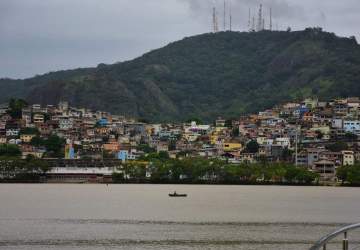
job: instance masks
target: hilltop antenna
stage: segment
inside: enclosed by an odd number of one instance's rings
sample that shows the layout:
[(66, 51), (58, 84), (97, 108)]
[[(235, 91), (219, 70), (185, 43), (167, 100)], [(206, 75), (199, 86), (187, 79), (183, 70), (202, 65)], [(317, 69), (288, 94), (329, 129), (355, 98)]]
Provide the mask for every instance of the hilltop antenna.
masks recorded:
[(251, 31), (254, 32), (255, 32), (255, 15), (253, 15), (252, 20), (252, 24)]
[(262, 21), (262, 30), (265, 30), (265, 18), (263, 18)]
[(223, 18), (223, 21), (224, 31), (226, 31), (226, 0), (224, 0), (224, 11), (223, 16), (224, 14)]
[(231, 2), (230, 0), (229, 7), (229, 26), (231, 32), (232, 30), (232, 7)]
[(261, 31), (262, 29), (263, 24), (262, 11), (262, 4), (260, 4), (259, 12), (258, 15), (257, 30), (257, 31)]
[(215, 7), (213, 7), (213, 32), (216, 33), (219, 31), (218, 26), (217, 12)]
[(269, 30), (272, 31), (272, 9), (270, 6), (270, 17)]
[(249, 7), (248, 20), (248, 31), (251, 31), (251, 10)]

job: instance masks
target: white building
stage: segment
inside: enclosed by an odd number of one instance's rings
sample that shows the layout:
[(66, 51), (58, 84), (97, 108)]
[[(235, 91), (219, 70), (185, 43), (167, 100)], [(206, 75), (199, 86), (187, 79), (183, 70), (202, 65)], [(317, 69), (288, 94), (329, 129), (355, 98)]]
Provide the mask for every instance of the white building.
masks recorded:
[(342, 159), (343, 160), (342, 165), (346, 166), (347, 165), (354, 165), (355, 161), (354, 152), (352, 151), (343, 151), (341, 152), (343, 156)]
[(275, 140), (275, 144), (284, 147), (282, 148), (286, 148), (290, 147), (290, 138), (286, 137), (282, 137), (280, 138), (276, 138)]
[(67, 117), (61, 117), (59, 120), (59, 128), (62, 130), (68, 130), (72, 128), (73, 128), (73, 120)]
[(345, 132), (352, 133), (358, 135), (360, 135), (360, 121), (358, 120), (353, 121), (355, 120), (351, 121), (344, 121), (343, 125), (344, 129)]
[(6, 136), (9, 137), (14, 136), (18, 136), (20, 131), (19, 129), (15, 129), (11, 128), (12, 129), (7, 129), (6, 132)]

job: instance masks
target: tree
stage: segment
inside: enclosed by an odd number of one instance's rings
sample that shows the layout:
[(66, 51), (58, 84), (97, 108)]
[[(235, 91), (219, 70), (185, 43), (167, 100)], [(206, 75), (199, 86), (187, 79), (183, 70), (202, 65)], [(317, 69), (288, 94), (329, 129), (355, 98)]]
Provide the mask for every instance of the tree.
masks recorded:
[(235, 137), (239, 136), (240, 132), (239, 133), (239, 128), (237, 127), (232, 130), (232, 135)]
[(291, 149), (286, 148), (282, 150), (282, 160), (285, 161), (289, 161), (291, 160), (293, 155), (293, 151), (289, 150)]
[(43, 146), (45, 145), (45, 141), (39, 136), (38, 135), (34, 137), (33, 137), (30, 142), (31, 145), (37, 147)]
[(42, 175), (49, 171), (50, 167), (49, 163), (43, 160), (35, 158), (34, 156), (28, 155), (25, 160), (21, 159), (6, 159), (1, 161), (0, 167), (1, 177), (0, 178), (10, 180), (22, 181), (27, 182), (39, 182)]
[(16, 157), (21, 155), (21, 152), (18, 146), (17, 145), (9, 144), (0, 144), (0, 156), (9, 157)]
[(176, 150), (176, 140), (170, 140), (169, 143), (168, 149), (171, 151)]
[(360, 185), (360, 167), (359, 165), (355, 165), (350, 167), (349, 166), (348, 171), (347, 178), (348, 182), (352, 185)]
[(159, 158), (162, 159), (169, 159), (169, 155), (167, 151), (160, 151), (158, 154)]
[(339, 152), (344, 150), (348, 150), (348, 146), (346, 142), (343, 142), (339, 141), (337, 142), (336, 142), (327, 146), (326, 145), (326, 149), (327, 149), (333, 152)]
[(137, 146), (137, 150), (142, 151), (145, 153), (150, 153), (155, 152), (155, 149), (151, 147), (147, 144), (141, 144)]
[(338, 178), (343, 182), (341, 183), (347, 182), (351, 185), (360, 185), (360, 165), (355, 165), (351, 166), (343, 166), (337, 169), (337, 173), (336, 174)]
[(232, 122), (234, 121), (232, 119), (228, 119), (226, 120), (225, 121), (225, 127), (230, 128), (234, 127), (233, 126)]
[(345, 137), (347, 140), (353, 141), (358, 139), (358, 136), (355, 134), (350, 132), (346, 132)]
[(15, 99), (11, 98), (9, 102), (9, 109), (8, 113), (12, 118), (16, 119), (20, 119), (22, 116), (22, 110), (23, 108), (28, 106), (27, 102), (25, 100), (21, 99)]
[(160, 151), (159, 153), (154, 152), (150, 153), (145, 156), (140, 157), (140, 160), (144, 160), (148, 161), (157, 160), (165, 161), (165, 160), (169, 159), (169, 155), (168, 152), (164, 151)]
[(349, 166), (342, 166), (338, 168), (337, 167), (336, 174), (337, 178), (342, 181), (342, 183), (343, 185), (346, 180), (347, 182), (348, 177), (348, 170)]
[(39, 135), (40, 133), (38, 129), (37, 128), (33, 128), (27, 127), (22, 129), (21, 128), (20, 134), (33, 135)]
[(124, 182), (124, 174), (122, 173), (118, 173), (114, 172), (112, 175), (112, 179), (114, 183), (120, 183)]
[(116, 155), (111, 151), (103, 150), (103, 158), (106, 159), (115, 159), (116, 157)]
[(56, 157), (60, 157), (64, 155), (63, 149), (65, 144), (65, 140), (61, 138), (56, 135), (51, 135), (44, 143), (47, 150), (50, 154)]
[(246, 144), (246, 151), (250, 153), (257, 153), (259, 149), (259, 144), (256, 142), (258, 141), (252, 140), (250, 141)]
[(298, 168), (298, 173), (296, 177), (297, 181), (300, 183), (306, 184), (310, 184), (314, 182), (315, 180), (319, 178), (319, 174), (311, 172), (303, 168)]
[(28, 155), (26, 159), (25, 160), (25, 164), (24, 164), (27, 169), (27, 172), (37, 173), (40, 174), (44, 174), (50, 170), (50, 166), (48, 162), (44, 161), (45, 160), (38, 159), (31, 155)]
[(320, 130), (317, 130), (315, 131), (316, 135), (317, 140), (318, 139), (322, 139), (324, 135), (323, 134)]

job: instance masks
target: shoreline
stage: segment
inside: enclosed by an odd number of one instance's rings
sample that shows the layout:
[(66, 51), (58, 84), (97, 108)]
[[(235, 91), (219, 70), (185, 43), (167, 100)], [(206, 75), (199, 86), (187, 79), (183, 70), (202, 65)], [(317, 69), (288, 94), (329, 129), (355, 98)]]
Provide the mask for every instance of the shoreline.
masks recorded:
[(295, 187), (335, 187), (339, 188), (344, 187), (360, 187), (360, 185), (350, 185), (335, 183), (327, 183), (323, 184), (321, 183), (309, 185), (310, 184), (303, 184), (281, 183), (194, 183), (186, 182), (182, 183), (170, 182), (128, 182), (116, 183), (110, 182), (106, 183), (96, 182), (47, 182), (25, 181), (0, 181), (0, 186), (3, 184), (52, 184), (75, 185), (150, 185), (148, 186), (155, 185), (174, 185), (181, 186), (186, 185), (201, 186), (272, 186)]

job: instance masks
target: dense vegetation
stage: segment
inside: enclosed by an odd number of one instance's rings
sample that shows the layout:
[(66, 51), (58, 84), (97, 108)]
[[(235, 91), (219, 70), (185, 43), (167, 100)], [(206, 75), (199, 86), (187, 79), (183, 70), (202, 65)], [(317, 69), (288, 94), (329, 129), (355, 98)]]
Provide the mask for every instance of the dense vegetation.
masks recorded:
[(129, 162), (123, 165), (121, 174), (117, 173), (113, 175), (114, 181), (120, 183), (132, 182), (169, 183), (195, 183), (199, 184), (203, 183), (216, 184), (285, 184), (308, 185), (315, 184), (320, 176), (302, 167), (297, 167), (291, 164), (281, 163), (267, 163), (265, 162), (257, 164), (229, 164), (223, 161), (214, 159), (210, 160), (203, 158), (199, 158), (169, 159), (166, 153), (160, 152), (159, 154), (155, 153), (150, 154), (143, 160), (150, 160), (150, 165), (149, 169), (151, 173), (151, 178), (146, 178), (146, 172), (145, 163), (133, 162)]
[[(0, 86), (12, 86), (13, 96), (23, 96), (30, 102), (49, 104), (68, 99), (74, 105), (106, 110), (114, 113), (131, 115), (150, 120), (185, 120), (195, 117), (205, 120), (213, 119), (219, 116), (230, 117), (267, 108), (284, 101), (302, 98), (315, 95), (327, 99), (335, 97), (360, 96), (360, 47), (354, 38), (340, 38), (333, 34), (324, 32), (318, 29), (306, 29), (305, 31), (290, 32), (280, 31), (274, 32), (266, 31), (253, 33), (241, 32), (222, 32), (215, 34), (205, 34), (188, 38), (151, 52), (131, 61), (109, 65), (102, 64), (95, 68), (56, 72), (21, 81), (15, 81), (11, 84), (9, 78), (0, 82)], [(0, 100), (4, 101), (10, 95), (8, 91)], [(14, 85), (20, 86), (14, 92)]]
[(351, 166), (343, 166), (337, 169), (337, 175), (338, 179), (342, 181), (342, 184), (357, 186), (360, 186), (360, 165), (358, 164)]
[(11, 98), (9, 102), (9, 108), (8, 113), (12, 118), (16, 119), (20, 119), (22, 116), (22, 110), (23, 108), (28, 106), (28, 105), (26, 101), (21, 99), (17, 99)]
[(0, 182), (39, 182), (43, 176), (45, 179), (45, 174), (50, 168), (46, 161), (29, 157), (28, 159), (20, 159), (16, 158), (12, 159), (0, 157)]
[(44, 139), (42, 137), (38, 136), (33, 137), (30, 143), (32, 145), (38, 147), (44, 147), (46, 150), (46, 156), (49, 157), (60, 158), (64, 157), (64, 153), (63, 151), (65, 144), (65, 140), (56, 135), (50, 135), (48, 138)]
[(25, 159), (20, 159), (21, 151), (17, 145), (7, 144), (0, 144), (0, 182), (39, 182), (41, 178), (50, 168), (50, 167), (46, 161), (29, 156)]
[(17, 157), (21, 155), (21, 152), (18, 146), (17, 145), (9, 144), (0, 144), (0, 157)]

